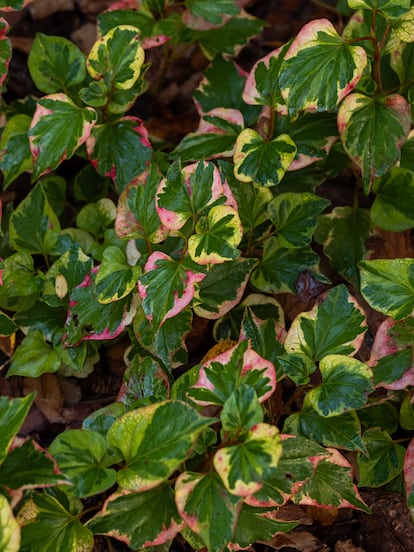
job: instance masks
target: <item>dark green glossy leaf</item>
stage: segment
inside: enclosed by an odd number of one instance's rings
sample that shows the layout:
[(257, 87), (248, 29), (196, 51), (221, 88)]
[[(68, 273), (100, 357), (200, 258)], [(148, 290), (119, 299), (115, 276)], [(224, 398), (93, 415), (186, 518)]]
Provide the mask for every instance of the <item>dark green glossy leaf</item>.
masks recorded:
[(193, 15), (193, 16), (200, 17), (213, 24), (220, 24), (225, 15), (236, 15), (240, 12), (240, 8), (235, 4), (234, 0), (217, 0), (213, 3), (207, 3), (203, 0), (187, 0), (186, 5)]
[(327, 417), (336, 416), (351, 410), (358, 409), (365, 405), (369, 393), (373, 392), (372, 371), (368, 366), (360, 361), (343, 355), (331, 355), (323, 356), (319, 364), (322, 379), (322, 383), (308, 392), (307, 396), (310, 404), (321, 415)]
[(398, 320), (406, 317), (410, 315), (414, 309), (414, 259), (406, 258), (400, 259), (384, 259), (360, 262), (361, 274), (361, 292), (371, 307), (386, 315)]
[(20, 310), (28, 308), (34, 304), (38, 298), (43, 284), (42, 279), (34, 275), (34, 262), (32, 256), (28, 254), (25, 249), (6, 258), (3, 264), (2, 271), (2, 284), (0, 287), (0, 307), (6, 310)]
[(4, 313), (0, 311), (0, 336), (3, 337), (8, 336), (16, 332), (19, 326), (7, 315)]
[(65, 91), (66, 93), (69, 88), (79, 84), (86, 78), (86, 67), (84, 55), (78, 47), (71, 41), (62, 37), (51, 36), (41, 33), (37, 33), (31, 47), (28, 62), (30, 74), (37, 88), (47, 94)]
[(300, 353), (289, 353), (289, 354), (278, 355), (276, 364), (278, 379), (279, 379), (283, 376), (287, 376), (297, 385), (306, 385), (310, 380), (309, 376), (316, 370), (316, 364), (306, 354)]
[(399, 417), (397, 409), (395, 405), (389, 401), (384, 402), (377, 404), (374, 398), (372, 401), (367, 403), (365, 407), (356, 412), (361, 423), (365, 428), (380, 427), (391, 434), (398, 430)]
[(107, 500), (102, 511), (93, 518), (87, 522), (87, 527), (91, 529), (94, 534), (104, 534), (120, 540), (128, 545), (131, 549), (138, 550), (144, 547), (160, 545), (174, 537), (181, 527), (182, 522), (174, 502), (174, 493), (168, 485), (160, 485), (154, 489), (143, 492), (114, 494)]
[(319, 218), (314, 237), (317, 242), (323, 245), (324, 254), (329, 258), (332, 268), (347, 279), (359, 287), (359, 277), (358, 262), (363, 259), (367, 255), (368, 251), (365, 244), (367, 239), (371, 236), (373, 230), (369, 211), (362, 209), (350, 207), (336, 207), (330, 213), (321, 215)]
[(209, 552), (218, 552), (224, 549), (231, 539), (241, 505), (240, 498), (229, 493), (216, 473), (202, 474), (184, 472), (177, 480), (175, 487), (175, 497), (179, 513), (191, 530), (202, 538)]
[(379, 11), (391, 19), (396, 19), (400, 18), (403, 14), (407, 13), (410, 7), (410, 0), (348, 0), (349, 7), (353, 9), (374, 10)]
[(280, 245), (287, 248), (298, 248), (305, 247), (310, 244), (316, 225), (318, 215), (329, 205), (329, 201), (309, 193), (283, 193), (278, 195), (269, 203), (268, 208), (269, 217), (274, 226)]
[(292, 324), (285, 341), (285, 347), (288, 352), (304, 353), (314, 360), (319, 360), (329, 354), (347, 354), (352, 355), (356, 353), (361, 345), (366, 327), (365, 315), (354, 297), (350, 295), (344, 285), (339, 285), (329, 290), (320, 303), (314, 306), (312, 310), (299, 314)]
[(125, 466), (118, 471), (118, 483), (124, 489), (138, 491), (142, 491), (154, 488), (169, 477), (189, 455), (192, 447), (201, 431), (212, 423), (211, 419), (201, 417), (195, 409), (180, 401), (164, 401), (128, 412), (114, 423), (109, 430), (107, 438), (109, 446), (121, 454), (126, 462)]
[(41, 332), (46, 340), (55, 343), (60, 340), (62, 330), (66, 317), (66, 311), (62, 308), (53, 308), (38, 300), (33, 306), (28, 309), (22, 310), (16, 313), (13, 319), (25, 333), (28, 334), (37, 330)]
[(59, 93), (45, 96), (38, 101), (35, 114), (33, 118), (29, 132), (30, 147), (34, 161), (33, 180), (38, 179), (41, 175), (54, 169), (65, 159), (69, 159), (75, 152), (88, 138), (91, 130), (97, 119), (97, 113), (91, 108), (81, 108), (76, 105), (64, 94)]
[(295, 156), (296, 152), (296, 146), (292, 139), (286, 134), (281, 135), (269, 142), (264, 140), (254, 129), (245, 129), (239, 135), (237, 139), (234, 153), (235, 173), (236, 177), (243, 182), (251, 182), (263, 186), (275, 186), (280, 182)]
[(284, 423), (283, 431), (287, 433), (298, 434), (329, 447), (334, 447), (349, 450), (357, 450), (364, 451), (364, 446), (361, 437), (361, 428), (359, 420), (355, 412), (351, 412), (336, 416), (327, 418), (319, 415), (307, 402), (305, 397), (305, 403), (302, 412), (289, 416)]
[(263, 422), (264, 416), (263, 410), (259, 402), (254, 388), (241, 384), (229, 397), (224, 404), (220, 417), (223, 429), (224, 430), (233, 434), (237, 434), (241, 431), (248, 431), (254, 425)]
[(118, 400), (123, 402), (129, 408), (134, 405), (138, 401), (144, 401), (147, 399), (161, 401), (166, 399), (169, 391), (169, 382), (167, 374), (156, 360), (149, 356), (144, 357), (136, 353), (128, 364), (127, 368), (123, 376), (123, 383), (118, 395)]
[(266, 320), (262, 320), (254, 314), (253, 307), (246, 306), (243, 316), (241, 327), (240, 336), (249, 340), (253, 349), (257, 352), (264, 358), (272, 362), (275, 366), (278, 365), (277, 376), (279, 378), (281, 374), (279, 372), (279, 355), (283, 353), (284, 349), (282, 343), (285, 336), (285, 331), (282, 325), (271, 318)]
[[(412, 400), (412, 393), (407, 393), (403, 400), (401, 404), (399, 416), (399, 421), (402, 428), (406, 430), (414, 430), (414, 408)], [(383, 429), (384, 427), (382, 424), (381, 426)]]
[(31, 118), (25, 114), (18, 114), (9, 119), (2, 133), (0, 143), (0, 168), (4, 176), (3, 187), (4, 191), (20, 174), (31, 171), (33, 165), (28, 135), (28, 131), (31, 123)]
[(318, 273), (319, 257), (310, 247), (311, 246), (295, 249), (289, 249), (280, 246), (278, 239), (273, 237), (266, 240), (263, 251), (263, 255), (258, 267), (253, 272), (251, 279), (252, 284), (258, 289), (265, 292), (285, 293), (284, 292), (296, 293), (296, 284), (299, 274), (307, 269), (312, 273)]
[(378, 180), (374, 181), (372, 190), (376, 195), (374, 202), (371, 208), (371, 218), (374, 225), (383, 229), (396, 232), (410, 229), (414, 227), (414, 172), (401, 168), (393, 168), (385, 175)]
[(134, 179), (144, 171), (151, 159), (152, 151), (148, 138), (147, 132), (140, 119), (132, 116), (126, 116), (109, 123), (99, 124), (94, 127), (86, 144), (88, 155), (94, 167), (101, 176), (111, 176), (119, 193)]
[(279, 78), (279, 82), (283, 97), (291, 115), (296, 115), (302, 110), (315, 110), (319, 111), (333, 110), (337, 105), (355, 86), (361, 77), (367, 62), (365, 50), (359, 46), (348, 45), (338, 34), (332, 23), (325, 19), (313, 20), (304, 26), (290, 46), (285, 56)]
[(391, 384), (401, 379), (405, 372), (409, 371), (412, 365), (413, 357), (413, 352), (411, 348), (405, 349), (391, 353), (379, 359), (373, 368), (374, 380), (375, 385)]
[[(353, 93), (344, 100), (339, 109), (338, 116), (338, 128), (344, 148), (353, 161), (361, 168), (364, 190), (367, 195), (370, 190), (372, 181), (376, 177), (384, 175), (390, 168), (396, 164), (400, 157), (400, 147), (408, 135), (411, 125), (411, 117), (410, 106), (404, 97), (396, 94), (383, 97), (379, 96), (372, 98), (359, 93)], [(385, 132), (387, 139), (386, 143), (382, 138)]]
[(388, 433), (377, 428), (372, 428), (364, 432), (363, 437), (363, 441), (367, 451), (366, 455), (359, 453), (357, 457), (359, 472), (359, 486), (379, 487), (389, 482), (402, 471), (405, 452), (405, 448), (398, 444), (394, 443), (392, 439)]

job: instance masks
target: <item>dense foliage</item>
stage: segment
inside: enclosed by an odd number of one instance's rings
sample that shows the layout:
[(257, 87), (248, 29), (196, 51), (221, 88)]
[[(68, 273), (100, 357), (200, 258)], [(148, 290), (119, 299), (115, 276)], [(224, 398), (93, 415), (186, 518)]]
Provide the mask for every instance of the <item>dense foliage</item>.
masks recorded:
[[(84, 378), (94, 370), (104, 344), (121, 336), (129, 336), (123, 385), (115, 402), (85, 418), (82, 429), (65, 431), (56, 437), (46, 452), (34, 441), (16, 436), (36, 395), (0, 399), (0, 549), (10, 551), (92, 551), (96, 533), (121, 540), (134, 550), (151, 547), (166, 551), (179, 531), (195, 550), (206, 546), (209, 552), (239, 549), (294, 528), (299, 522), (279, 520), (278, 511), (287, 502), (325, 508), (354, 508), (369, 512), (358, 488), (388, 486), (406, 494), (408, 504), (414, 512), (414, 368), (413, 363), (414, 259), (371, 259), (367, 241), (379, 228), (395, 232), (414, 228), (414, 134), (411, 130), (414, 81), (414, 8), (409, 0), (350, 0), (337, 4), (350, 17), (341, 34), (328, 19), (313, 20), (288, 42), (257, 61), (248, 73), (233, 61), (237, 52), (264, 24), (242, 9), (246, 2), (231, 0), (133, 0), (116, 2), (98, 17), (99, 37), (86, 57), (69, 39), (37, 34), (28, 61), (31, 77), (43, 96), (3, 105), (0, 163), (5, 191), (25, 172), (31, 175), (31, 190), (18, 204), (6, 207), (2, 220), (0, 307), (0, 335), (20, 338), (6, 375), (36, 378), (48, 373)], [(182, 45), (197, 44), (210, 63), (193, 97), (200, 115), (200, 126), (172, 148), (151, 139), (143, 121), (130, 112), (146, 88), (145, 49), (169, 47), (169, 52)], [(196, 317), (212, 321), (216, 347), (190, 368), (186, 341)], [(333, 205), (318, 188), (342, 173), (355, 183), (353, 204)], [(316, 300), (287, 326), (278, 294), (304, 294)], [(359, 354), (369, 324), (363, 303), (384, 316), (367, 359)], [(6, 20), (0, 20), (0, 82), (5, 88), (11, 49)], [(55, 170), (75, 155), (82, 161), (82, 169), (68, 182)], [(0, 1), (1, 9), (23, 9), (25, 1)], [(329, 270), (320, 270), (321, 255), (329, 261)]]

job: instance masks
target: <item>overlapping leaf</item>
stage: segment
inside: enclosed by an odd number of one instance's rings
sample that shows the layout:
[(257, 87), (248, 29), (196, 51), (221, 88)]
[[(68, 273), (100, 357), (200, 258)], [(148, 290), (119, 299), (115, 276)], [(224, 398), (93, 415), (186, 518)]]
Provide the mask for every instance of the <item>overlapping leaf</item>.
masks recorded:
[(361, 274), (361, 291), (364, 297), (373, 308), (384, 314), (392, 317), (398, 320), (408, 316), (414, 311), (414, 264), (413, 259), (407, 258), (399, 259), (384, 259), (360, 262)]
[(61, 366), (61, 360), (58, 354), (50, 344), (46, 343), (45, 338), (42, 332), (38, 330), (32, 332), (26, 336), (14, 352), (11, 364), (8, 373), (10, 375), (17, 375), (35, 378), (44, 373), (53, 373), (58, 371)]
[[(280, 355), (284, 352), (283, 343), (286, 333), (283, 326), (271, 317), (264, 320), (254, 314), (254, 307), (246, 306), (244, 312), (240, 330), (240, 338), (250, 340), (252, 348), (264, 358), (275, 364), (279, 364)], [(282, 375), (278, 370), (278, 379)]]
[(320, 415), (327, 417), (336, 416), (343, 413), (360, 408), (365, 405), (369, 393), (373, 391), (372, 373), (368, 366), (362, 362), (344, 355), (331, 354), (324, 356), (320, 362), (319, 367), (322, 377), (322, 383), (318, 386), (310, 390), (307, 395), (309, 402)]
[[(407, 137), (411, 126), (411, 114), (409, 105), (405, 98), (397, 94), (381, 97), (382, 96), (370, 97), (360, 93), (353, 93), (344, 100), (339, 109), (338, 116), (338, 127), (343, 145), (349, 156), (361, 169), (365, 194), (370, 191), (372, 181), (375, 177), (384, 175), (390, 168), (396, 164), (400, 156), (400, 147)], [(381, 137), (385, 132), (388, 137), (386, 143)]]
[(33, 257), (27, 251), (22, 250), (6, 258), (3, 264), (2, 271), (2, 284), (0, 287), (0, 305), (2, 309), (15, 311), (28, 308), (34, 304), (40, 295), (43, 283), (41, 278), (34, 275), (34, 264)]
[(25, 418), (28, 413), (34, 399), (34, 394), (32, 393), (23, 398), (19, 398), (11, 399), (5, 396), (0, 397), (0, 414), (4, 424), (4, 428), (0, 436), (0, 462), (2, 462), (6, 456), (14, 438), (18, 432), (23, 423)]
[(199, 367), (197, 382), (189, 389), (188, 394), (194, 402), (204, 405), (214, 404), (222, 406), (234, 391), (242, 384), (253, 386), (261, 403), (271, 396), (276, 386), (276, 376), (273, 364), (256, 353), (246, 340), (208, 360)]
[(238, 179), (243, 182), (253, 182), (262, 186), (275, 186), (280, 182), (296, 154), (296, 146), (290, 136), (283, 134), (268, 142), (261, 137), (254, 129), (246, 129), (241, 132), (237, 138), (234, 155), (235, 170), (235, 174)]
[(405, 484), (406, 488), (407, 502), (409, 508), (412, 513), (414, 509), (414, 440), (411, 440), (407, 448), (406, 454), (405, 454), (403, 467)]
[(95, 283), (98, 301), (101, 303), (107, 304), (121, 299), (127, 296), (137, 286), (137, 280), (141, 270), (139, 266), (131, 266), (128, 262), (126, 254), (122, 249), (114, 246), (109, 246), (104, 250), (102, 260), (97, 273)]
[(87, 139), (97, 119), (97, 113), (91, 108), (81, 108), (76, 105), (65, 94), (59, 93), (45, 96), (38, 101), (29, 132), (29, 140), (34, 162), (33, 181), (41, 175), (54, 169), (65, 159), (69, 159), (75, 152)]
[(111, 496), (105, 503), (101, 512), (87, 522), (87, 527), (96, 534), (104, 534), (115, 538), (127, 544), (131, 549), (138, 550), (144, 547), (161, 545), (174, 537), (183, 525), (174, 502), (174, 496), (170, 487), (166, 485), (160, 485), (154, 489), (138, 493), (122, 492)]
[(350, 295), (344, 285), (339, 285), (329, 291), (321, 303), (314, 306), (312, 310), (299, 314), (293, 322), (285, 340), (285, 347), (288, 352), (303, 352), (315, 360), (319, 360), (329, 354), (347, 354), (351, 356), (355, 354), (361, 345), (366, 328), (365, 314), (354, 298)]
[(144, 171), (151, 159), (152, 151), (148, 138), (148, 134), (140, 118), (130, 116), (125, 116), (112, 122), (96, 125), (93, 129), (86, 143), (88, 155), (97, 172), (103, 176), (111, 176), (119, 193), (134, 179)]
[(4, 18), (0, 18), (0, 86), (1, 88), (7, 76), (8, 67), (10, 62), (12, 50), (10, 40), (6, 36), (9, 26), (7, 22)]
[(372, 189), (376, 196), (370, 211), (372, 221), (374, 226), (382, 228), (386, 230), (397, 232), (409, 229), (414, 226), (414, 173), (410, 170), (402, 168), (393, 168), (386, 174), (379, 179), (374, 181)]
[(226, 446), (218, 450), (214, 456), (214, 466), (228, 491), (237, 496), (247, 496), (255, 493), (262, 487), (263, 481), (275, 472), (282, 452), (282, 447), (278, 429), (274, 426), (263, 423), (259, 423), (251, 428), (245, 440), (234, 445)]
[(260, 404), (256, 393), (253, 387), (242, 384), (236, 388), (226, 401), (223, 406), (220, 417), (224, 431), (229, 432), (229, 435), (238, 435), (251, 429), (255, 425), (263, 422), (264, 416), (263, 410)]
[(351, 92), (360, 79), (367, 62), (365, 50), (359, 46), (349, 45), (339, 36), (332, 23), (325, 19), (311, 21), (305, 25), (291, 44), (285, 56), (279, 78), (279, 85), (290, 114), (295, 116), (302, 110), (320, 111), (333, 110), (344, 97)]
[(162, 252), (155, 252), (149, 258), (145, 266), (143, 275), (139, 277), (138, 286), (144, 312), (156, 330), (167, 319), (176, 316), (192, 301), (195, 291), (195, 287), (206, 275), (197, 270), (197, 266), (188, 259), (177, 261)]
[(203, 474), (184, 472), (178, 478), (175, 487), (175, 498), (180, 515), (191, 529), (202, 538), (209, 552), (218, 552), (224, 548), (232, 538), (234, 529), (241, 506), (241, 498), (229, 493), (216, 473)]
[(0, 494), (0, 548), (9, 552), (19, 552), (20, 548), (20, 528), (14, 516), (13, 511), (5, 496)]
[(349, 8), (355, 9), (376, 10), (381, 12), (387, 17), (391, 19), (398, 19), (404, 14), (408, 12), (410, 8), (410, 0), (348, 0)]
[(2, 133), (0, 141), (0, 168), (2, 171), (4, 179), (3, 184), (3, 189), (6, 189), (19, 175), (32, 169), (33, 164), (28, 136), (28, 132), (31, 122), (30, 116), (23, 114), (18, 114), (9, 119)]
[(117, 478), (119, 484), (124, 490), (142, 491), (154, 488), (168, 478), (188, 456), (200, 432), (211, 424), (213, 420), (201, 417), (195, 409), (180, 401), (164, 401), (128, 412), (114, 423), (109, 430), (107, 438), (109, 446), (120, 454), (125, 461), (125, 466), (118, 471)]

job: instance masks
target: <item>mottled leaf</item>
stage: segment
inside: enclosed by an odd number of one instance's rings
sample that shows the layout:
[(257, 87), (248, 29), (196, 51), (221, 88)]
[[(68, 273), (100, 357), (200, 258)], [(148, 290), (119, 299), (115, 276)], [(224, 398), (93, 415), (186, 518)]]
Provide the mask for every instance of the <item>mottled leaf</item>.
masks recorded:
[(236, 15), (240, 12), (240, 8), (235, 4), (234, 0), (219, 0), (213, 3), (207, 3), (203, 0), (187, 0), (186, 5), (194, 16), (200, 17), (213, 24), (220, 24), (225, 15)]
[(262, 186), (275, 186), (280, 182), (296, 154), (296, 146), (292, 139), (287, 135), (283, 134), (275, 138), (269, 142), (264, 140), (254, 129), (246, 129), (241, 132), (237, 138), (234, 155), (235, 171), (235, 175), (241, 182), (253, 182)]
[(311, 21), (305, 25), (291, 44), (285, 56), (279, 78), (279, 83), (283, 97), (291, 115), (297, 115), (301, 110), (320, 111), (333, 110), (344, 97), (351, 92), (360, 79), (367, 62), (366, 52), (362, 47), (347, 44), (339, 35), (332, 23), (325, 19)]
[(408, 316), (414, 311), (414, 263), (413, 259), (407, 258), (399, 259), (384, 259), (360, 262), (361, 274), (361, 291), (365, 299), (370, 305), (374, 309), (398, 320)]
[(95, 281), (95, 285), (98, 301), (105, 304), (124, 298), (136, 287), (138, 277), (141, 272), (140, 266), (131, 266), (128, 262), (126, 254), (122, 249), (111, 245), (104, 250), (102, 260), (97, 273)]
[(404, 475), (404, 479), (406, 488), (407, 504), (412, 514), (414, 510), (414, 440), (411, 440), (407, 448), (406, 453), (404, 459), (403, 469)]
[(29, 132), (30, 147), (34, 161), (33, 180), (38, 179), (41, 175), (54, 169), (64, 160), (70, 158), (75, 152), (87, 139), (97, 119), (97, 113), (91, 108), (81, 108), (74, 104), (65, 94), (60, 93), (45, 96), (38, 101)]
[(189, 455), (192, 447), (201, 431), (212, 423), (212, 419), (201, 417), (195, 409), (180, 401), (164, 401), (128, 412), (123, 416), (114, 422), (109, 431), (107, 438), (109, 446), (119, 453), (126, 463), (118, 472), (117, 479), (120, 487), (127, 490), (142, 491), (152, 489), (167, 479)]
[[(6, 36), (6, 34), (9, 28), (9, 24), (7, 22), (4, 18), (0, 18), (0, 87), (2, 87), (7, 76), (8, 69), (11, 58), (12, 53), (12, 49), (10, 41)], [(8, 6), (10, 3), (8, 1)]]
[(354, 298), (348, 292), (344, 285), (340, 285), (333, 288), (323, 297), (321, 302), (317, 304), (309, 311), (299, 314), (293, 322), (285, 340), (285, 347), (288, 352), (302, 352), (315, 360), (319, 360), (329, 354), (346, 354), (353, 356), (358, 350), (361, 345), (366, 329), (366, 323), (365, 314)]
[(259, 402), (254, 388), (241, 383), (240, 387), (237, 387), (225, 402), (223, 406), (220, 417), (223, 429), (233, 435), (237, 435), (243, 431), (247, 431), (255, 425), (263, 422), (264, 416), (263, 410)]
[(5, 396), (0, 397), (0, 415), (4, 426), (0, 436), (0, 462), (2, 462), (6, 456), (14, 438), (22, 425), (29, 411), (34, 399), (34, 394), (32, 393), (23, 398), (19, 398), (11, 399)]
[(405, 447), (394, 442), (388, 433), (377, 428), (372, 428), (365, 431), (363, 435), (363, 441), (366, 448), (366, 454), (359, 453), (357, 457), (359, 476), (359, 486), (366, 487), (379, 487), (389, 482), (402, 471), (405, 453)]
[[(350, 157), (361, 169), (365, 194), (370, 191), (372, 181), (375, 177), (384, 175), (389, 169), (397, 163), (400, 157), (400, 149), (408, 134), (411, 126), (411, 117), (410, 106), (404, 97), (396, 94), (383, 97), (379, 96), (369, 97), (359, 93), (353, 93), (347, 97), (341, 105), (338, 112), (338, 127), (343, 146)], [(386, 143), (382, 138), (385, 133), (387, 137)]]
[(350, 8), (354, 9), (373, 10), (379, 11), (387, 17), (391, 19), (398, 19), (404, 14), (408, 12), (410, 8), (410, 0), (348, 0), (348, 4)]
[(13, 511), (5, 496), (0, 494), (0, 548), (5, 551), (10, 552), (19, 552), (20, 548), (20, 528), (14, 516)]
[(400, 40), (407, 43), (411, 43), (414, 42), (414, 9), (412, 6), (409, 11), (400, 16), (393, 26), (393, 30)]
[(31, 118), (25, 114), (18, 114), (9, 119), (2, 133), (0, 143), (0, 168), (3, 174), (3, 188), (4, 190), (19, 176), (25, 172), (31, 171), (33, 164), (28, 136), (28, 132), (31, 122)]

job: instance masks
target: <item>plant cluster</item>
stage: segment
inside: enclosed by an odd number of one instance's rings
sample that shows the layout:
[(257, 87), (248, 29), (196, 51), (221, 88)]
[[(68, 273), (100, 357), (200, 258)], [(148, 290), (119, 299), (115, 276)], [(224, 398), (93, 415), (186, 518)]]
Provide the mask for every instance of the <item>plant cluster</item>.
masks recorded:
[[(350, 508), (370, 511), (358, 492), (361, 487), (389, 486), (406, 494), (408, 504), (414, 512), (414, 369), (413, 365), (414, 259), (370, 260), (366, 242), (378, 228), (396, 232), (414, 228), (414, 135), (411, 130), (414, 76), (414, 8), (409, 0), (350, 0), (339, 3), (351, 16), (340, 34), (328, 19), (310, 21), (293, 39), (257, 61), (248, 73), (234, 63), (235, 52), (264, 26), (244, 10), (245, 1), (227, 0), (130, 0), (115, 3), (98, 17), (99, 37), (87, 56), (67, 39), (37, 34), (28, 61), (31, 77), (43, 96), (3, 105), (0, 162), (4, 191), (23, 173), (31, 174), (31, 189), (17, 205), (6, 204), (2, 220), (0, 307), (0, 335), (21, 335), (6, 375), (37, 378), (46, 373), (83, 378), (95, 370), (102, 346), (121, 335), (129, 338), (124, 379), (117, 401), (85, 418), (82, 429), (63, 431), (45, 451), (33, 441), (16, 436), (36, 396), (0, 400), (0, 544), (4, 551), (92, 551), (96, 534), (121, 540), (133, 550), (153, 547), (167, 551), (178, 532), (196, 549), (237, 550), (294, 528), (299, 522), (282, 520), (279, 510), (288, 502), (331, 509)], [(176, 48), (197, 43), (210, 63), (193, 97), (200, 115), (200, 126), (173, 148), (156, 147), (141, 119), (129, 113), (145, 89), (145, 48)], [(196, 316), (211, 321), (217, 346), (197, 364), (184, 371), (188, 358), (186, 340)], [(317, 187), (345, 172), (355, 183), (354, 202), (333, 207)], [(286, 327), (278, 293), (319, 295), (311, 309), (301, 313)], [(384, 316), (367, 361), (358, 356), (369, 325), (362, 301)], [(0, 20), (1, 85), (5, 86), (11, 51), (6, 20)], [(83, 168), (68, 182), (55, 169), (76, 155)], [(332, 283), (319, 267), (322, 253), (329, 260)], [(2, 9), (22, 9), (23, 0), (0, 2)]]

